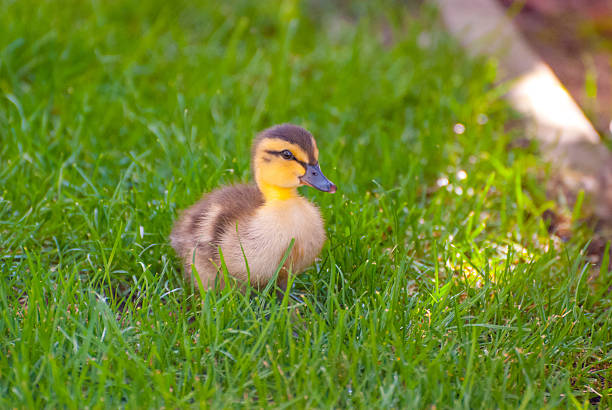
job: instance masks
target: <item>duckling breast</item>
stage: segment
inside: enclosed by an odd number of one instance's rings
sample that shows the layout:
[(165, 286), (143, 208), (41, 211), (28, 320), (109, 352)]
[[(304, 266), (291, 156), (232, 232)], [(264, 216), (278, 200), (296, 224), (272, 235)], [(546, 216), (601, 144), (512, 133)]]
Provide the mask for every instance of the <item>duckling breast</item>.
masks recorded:
[(304, 198), (299, 197), (288, 200), (273, 202), (260, 207), (249, 220), (239, 221), (237, 229), (223, 239), (221, 246), (228, 271), (234, 276), (243, 280), (250, 280), (253, 285), (265, 285), (274, 275), (292, 241), (296, 241), (284, 266), (294, 274), (298, 274), (314, 262), (321, 250), (325, 241), (325, 235), (324, 226), (319, 209), (314, 205)]

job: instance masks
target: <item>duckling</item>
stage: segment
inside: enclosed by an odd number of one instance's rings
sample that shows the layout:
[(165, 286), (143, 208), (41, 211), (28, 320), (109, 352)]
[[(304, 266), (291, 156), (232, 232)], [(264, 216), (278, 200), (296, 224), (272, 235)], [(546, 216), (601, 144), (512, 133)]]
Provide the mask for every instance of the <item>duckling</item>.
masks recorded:
[(217, 280), (222, 288), (224, 284), (221, 268), (221, 253), (230, 275), (243, 283), (249, 281), (253, 287), (260, 288), (266, 285), (275, 274), (293, 239), (294, 244), (277, 277), (277, 286), (285, 291), (289, 273), (298, 274), (311, 265), (319, 254), (326, 239), (323, 220), (318, 207), (300, 195), (297, 190), (299, 186), (306, 185), (324, 192), (334, 193), (337, 188), (321, 171), (318, 160), (319, 152), (314, 137), (306, 129), (290, 124), (280, 124), (267, 129), (257, 135), (252, 145), (251, 162), (255, 183), (222, 187), (205, 194), (200, 201), (184, 211), (176, 223), (170, 237), (172, 246), (183, 261), (186, 275), (195, 280), (191, 271), (194, 266), (205, 290), (213, 288)]

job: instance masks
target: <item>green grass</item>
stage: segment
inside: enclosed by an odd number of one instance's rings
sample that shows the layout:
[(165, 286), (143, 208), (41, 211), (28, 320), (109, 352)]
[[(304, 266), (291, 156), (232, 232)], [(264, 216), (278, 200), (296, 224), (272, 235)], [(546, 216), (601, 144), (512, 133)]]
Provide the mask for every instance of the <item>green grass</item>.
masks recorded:
[[(511, 118), (494, 83), (495, 63), (469, 60), (435, 23), (431, 10), (423, 8), (418, 16), (395, 3), (375, 8), (351, 7), (343, 17), (323, 2), (248, 2), (80, 1), (1, 1), (0, 13), (0, 407), (229, 407), (496, 408), (582, 408), (601, 395), (600, 407), (612, 407), (610, 273), (603, 269), (597, 276), (584, 255), (589, 231), (578, 227), (569, 243), (549, 235), (540, 214), (556, 205), (546, 200), (542, 182), (546, 171), (532, 149), (515, 149), (503, 125)], [(336, 195), (302, 191), (322, 207), (329, 239), (317, 264), (295, 280), (291, 293), (301, 299), (277, 302), (273, 292), (247, 297), (234, 290), (200, 295), (185, 279), (167, 239), (177, 212), (217, 185), (250, 179), (249, 146), (255, 132), (281, 121), (307, 126), (319, 140), (321, 168), (340, 188)], [(463, 133), (453, 132), (457, 122), (466, 127)]]

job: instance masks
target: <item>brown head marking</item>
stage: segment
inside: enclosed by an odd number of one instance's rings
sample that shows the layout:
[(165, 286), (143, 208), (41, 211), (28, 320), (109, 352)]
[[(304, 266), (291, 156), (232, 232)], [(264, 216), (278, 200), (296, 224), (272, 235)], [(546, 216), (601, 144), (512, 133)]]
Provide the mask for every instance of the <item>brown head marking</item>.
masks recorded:
[(296, 145), (300, 147), (305, 152), (308, 157), (308, 164), (315, 165), (318, 161), (318, 150), (313, 136), (308, 131), (301, 127), (291, 124), (286, 123), (271, 127), (261, 132), (256, 138), (253, 144), (253, 154), (255, 153), (258, 145), (261, 141), (267, 138), (271, 138), (280, 139)]

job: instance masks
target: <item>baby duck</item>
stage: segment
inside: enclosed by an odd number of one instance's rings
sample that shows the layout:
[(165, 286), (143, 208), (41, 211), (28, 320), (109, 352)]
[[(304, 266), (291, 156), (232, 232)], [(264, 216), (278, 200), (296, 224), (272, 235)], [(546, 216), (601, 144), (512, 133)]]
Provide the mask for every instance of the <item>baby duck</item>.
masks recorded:
[(264, 130), (254, 139), (251, 160), (255, 183), (222, 187), (204, 195), (201, 200), (183, 212), (175, 225), (170, 238), (173, 247), (183, 261), (186, 274), (194, 279), (191, 271), (194, 265), (204, 289), (214, 288), (216, 279), (224, 287), (220, 250), (230, 275), (242, 282), (250, 281), (251, 285), (258, 288), (266, 285), (276, 272), (292, 241), (295, 241), (290, 253), (278, 275), (277, 284), (282, 290), (286, 289), (289, 272), (297, 275), (314, 262), (321, 250), (326, 238), (323, 221), (319, 209), (296, 191), (298, 186), (307, 185), (322, 191), (334, 193), (337, 187), (322, 174), (318, 161), (319, 152), (314, 137), (306, 130), (293, 124), (281, 124)]

